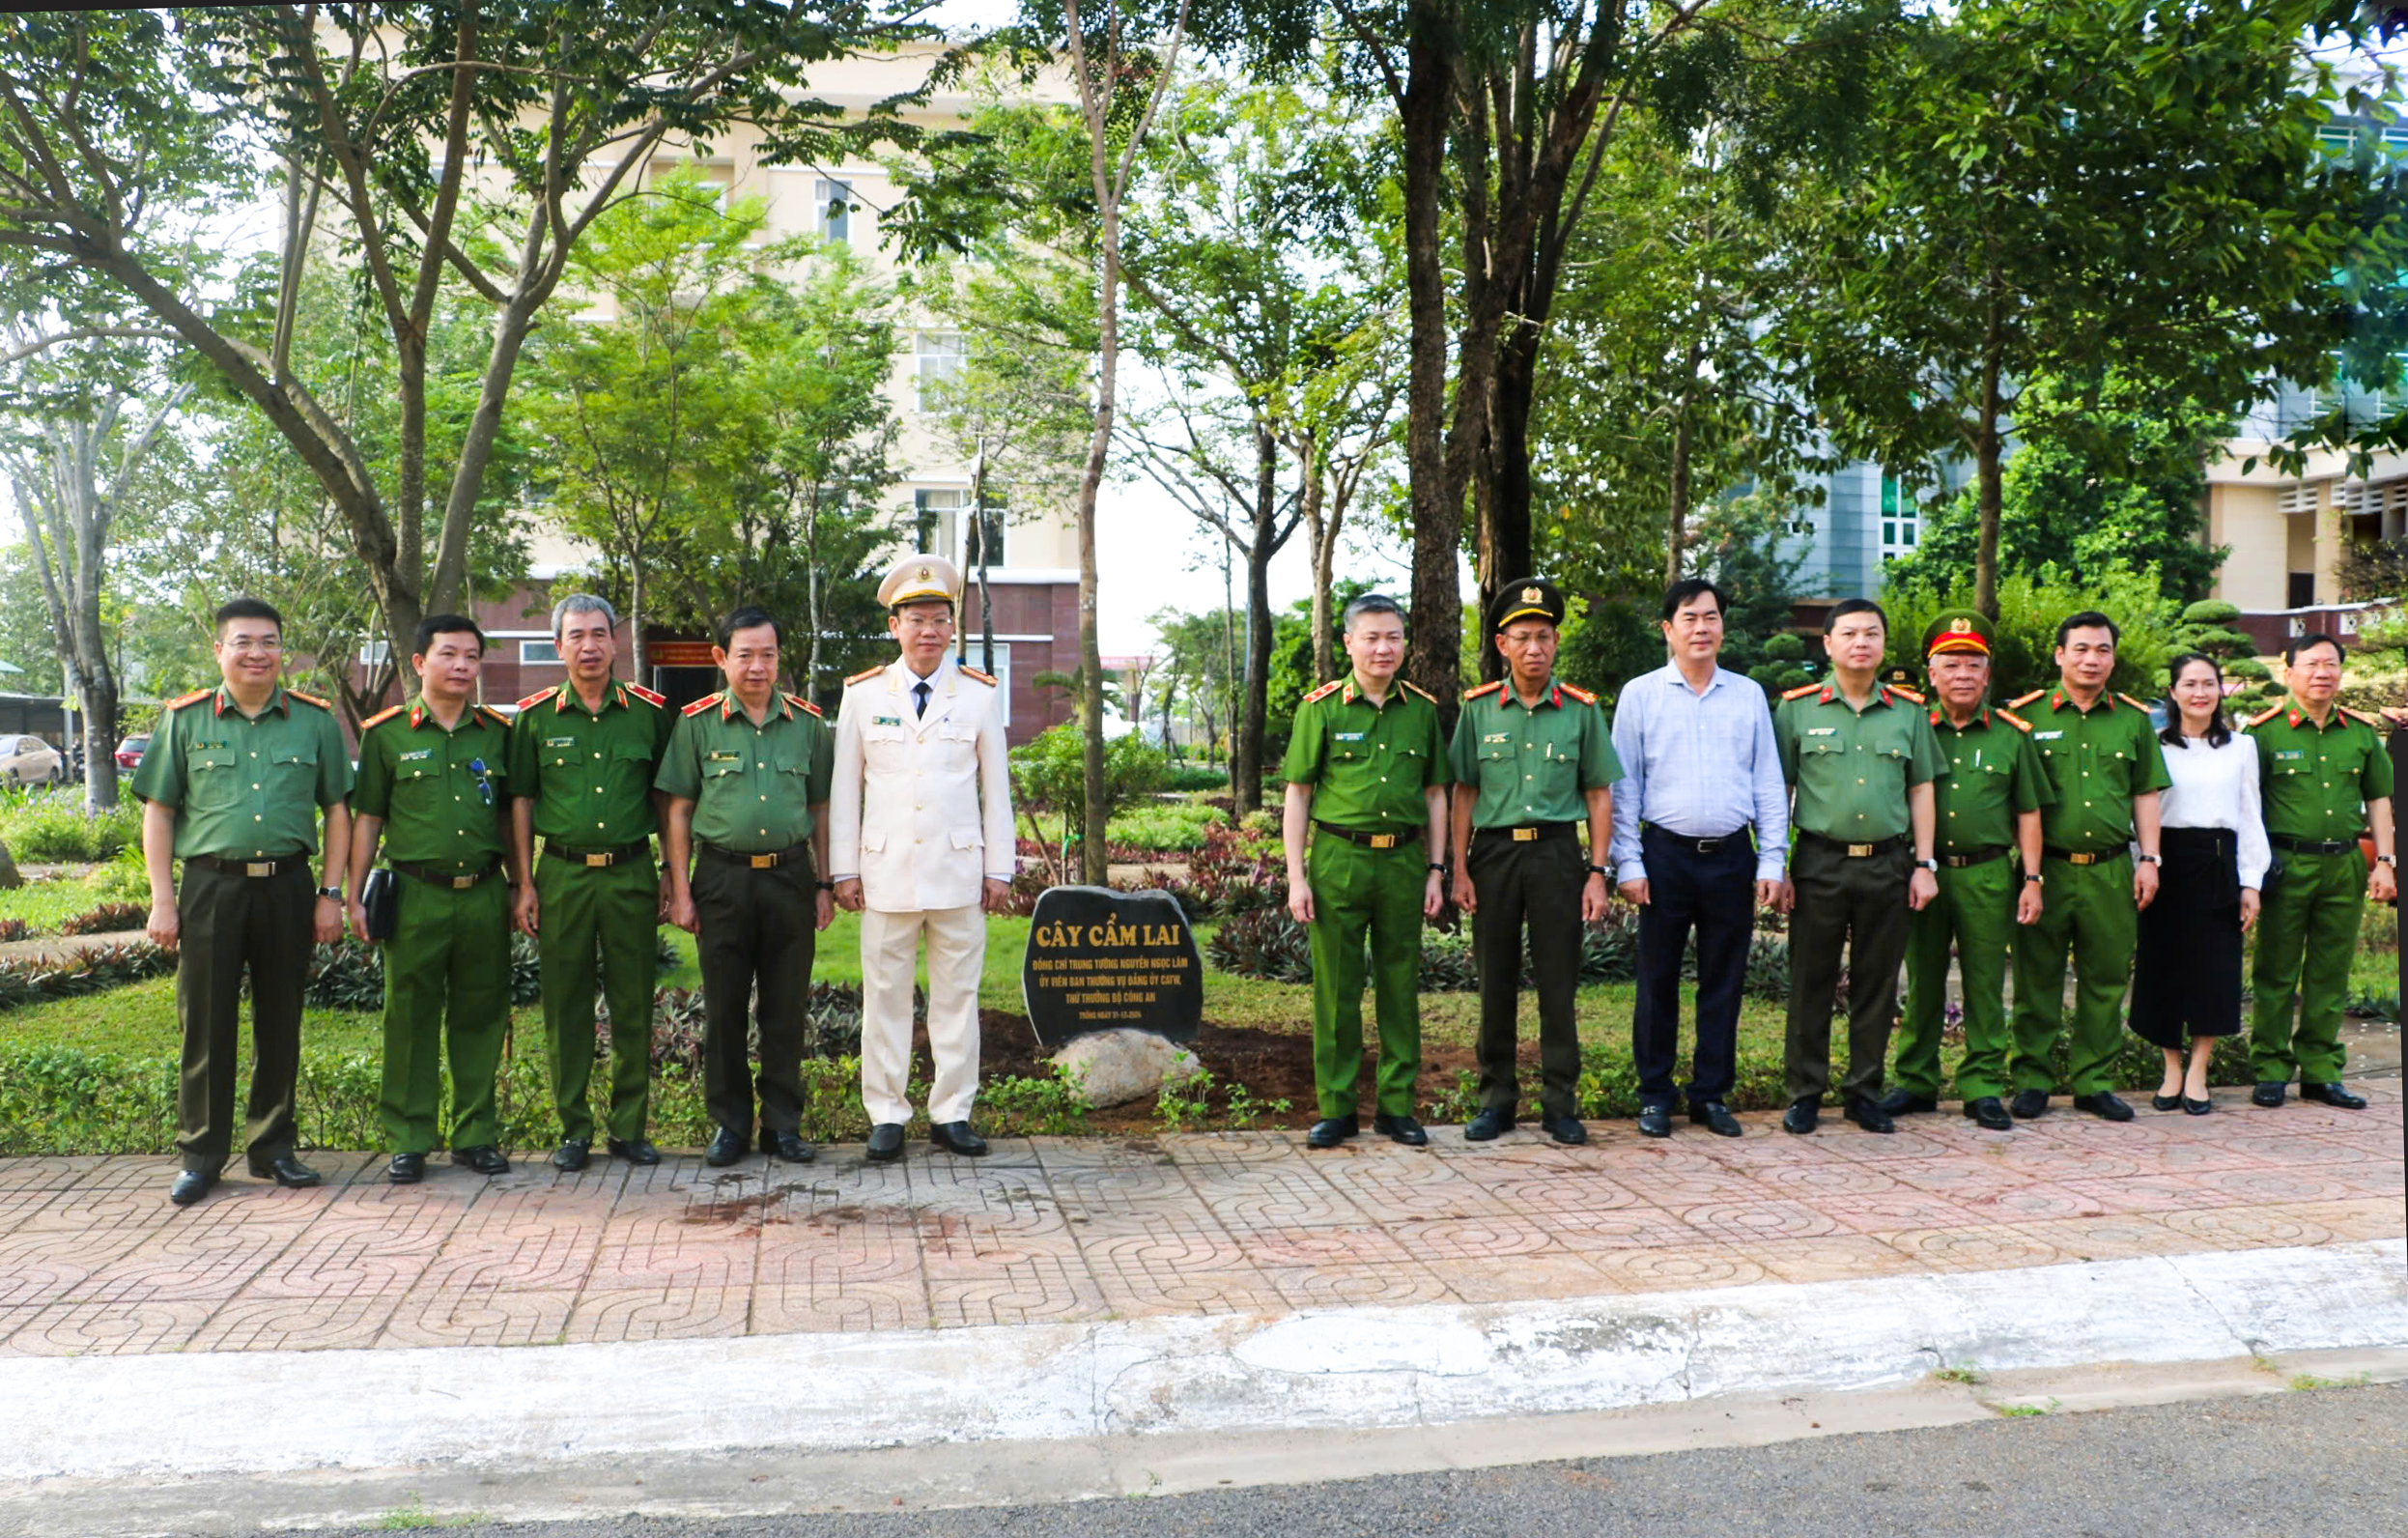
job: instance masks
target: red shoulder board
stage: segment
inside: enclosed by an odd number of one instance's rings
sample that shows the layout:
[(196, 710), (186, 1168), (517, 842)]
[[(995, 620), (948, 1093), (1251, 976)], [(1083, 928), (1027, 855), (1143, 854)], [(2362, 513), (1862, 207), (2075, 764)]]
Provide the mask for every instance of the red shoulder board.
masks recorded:
[(786, 693), (783, 697), (790, 704), (814, 716), (824, 719), (824, 712), (812, 701), (802, 696)]
[(1925, 703), (1925, 696), (1903, 686), (1893, 684), (1886, 686), (1891, 694), (1919, 705)]
[(665, 696), (630, 681), (625, 687), (633, 694), (657, 707), (666, 708), (667, 702)]
[(2037, 689), (2007, 702), (2009, 707), (2020, 708), (2042, 697), (2046, 693), (2046, 689)]
[(2145, 713), (2150, 708), (2147, 703), (2129, 695), (2118, 692), (2116, 698), (2125, 703)]
[(1399, 679), (1398, 681), (1403, 689), (1427, 701), (1435, 704), (1437, 700), (1434, 695), (1408, 680)]
[(215, 692), (212, 688), (202, 688), (163, 703), (163, 709), (171, 710), (194, 703), (208, 698)]
[(2031, 724), (2002, 707), (1994, 708), (1994, 714), (2022, 730), (2027, 733), (2033, 730)]
[(404, 706), (397, 704), (376, 714), (361, 723), (361, 730), (363, 731), (402, 713)]
[(2389, 725), (2378, 716), (2349, 707), (2339, 707), (2342, 715), (2360, 722), (2379, 731), (2386, 729)]
[(2244, 723), (2245, 726), (2253, 727), (2261, 725), (2282, 714), (2283, 708), (2282, 704), (2279, 702), (2255, 716), (2250, 718)]
[(1781, 698), (1786, 700), (1799, 698), (1819, 692), (1824, 686), (1820, 683), (1809, 683), (1785, 692)]
[(478, 713), (496, 725), (507, 727), (510, 724), (509, 718), (498, 709), (491, 705), (479, 704), (475, 708)]
[(878, 675), (886, 670), (885, 666), (879, 665), (866, 669), (843, 680), (846, 687), (867, 680)]
[(694, 716), (720, 703), (722, 696), (717, 692), (698, 698), (684, 707), (680, 713), (684, 716)]
[(331, 712), (332, 706), (325, 699), (289, 688), (285, 692), (289, 698), (297, 699), (324, 710)]
[(1561, 684), (1564, 693), (1586, 704), (1597, 704), (1598, 697), (1593, 693), (1570, 684)]
[(518, 701), (516, 707), (523, 712), (552, 697), (560, 686), (549, 686)]
[(975, 669), (957, 665), (957, 671), (964, 676), (990, 687), (999, 687), (997, 679), (991, 675)]
[(1344, 680), (1333, 680), (1322, 685), (1307, 694), (1302, 702), (1315, 702), (1335, 693), (1343, 687)]
[(1504, 682), (1500, 679), (1465, 691), (1462, 697), (1463, 700), (1467, 701), (1501, 690)]

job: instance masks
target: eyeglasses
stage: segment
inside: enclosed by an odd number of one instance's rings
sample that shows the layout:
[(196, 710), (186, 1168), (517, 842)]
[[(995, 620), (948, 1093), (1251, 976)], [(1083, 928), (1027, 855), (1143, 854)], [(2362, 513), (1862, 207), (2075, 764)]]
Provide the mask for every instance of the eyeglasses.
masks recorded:
[(954, 621), (951, 616), (925, 616), (906, 614), (897, 617), (901, 628), (928, 631), (941, 631), (953, 629)]
[(489, 807), (495, 805), (495, 795), (489, 777), (490, 772), (481, 757), (471, 759), (468, 767), (475, 780), (476, 788), (484, 804)]
[(220, 642), (222, 649), (240, 654), (272, 654), (281, 651), (281, 640), (272, 638), (265, 639), (246, 637), (239, 637)]

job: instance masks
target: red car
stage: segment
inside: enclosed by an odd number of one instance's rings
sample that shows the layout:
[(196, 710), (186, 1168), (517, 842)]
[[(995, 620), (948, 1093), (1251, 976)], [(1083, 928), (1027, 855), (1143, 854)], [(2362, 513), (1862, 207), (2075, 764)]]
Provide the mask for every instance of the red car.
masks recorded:
[(137, 767), (151, 740), (149, 734), (128, 735), (119, 743), (114, 752), (115, 762), (121, 771), (131, 771)]

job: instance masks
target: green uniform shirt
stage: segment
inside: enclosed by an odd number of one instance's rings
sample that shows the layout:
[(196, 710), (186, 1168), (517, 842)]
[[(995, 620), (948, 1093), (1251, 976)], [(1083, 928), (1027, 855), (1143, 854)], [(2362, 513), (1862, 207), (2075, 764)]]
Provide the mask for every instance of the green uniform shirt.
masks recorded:
[(1961, 728), (1950, 724), (1944, 711), (1936, 707), (1928, 713), (1932, 730), (1950, 770), (1936, 783), (1937, 854), (1945, 855), (2016, 844), (2018, 815), (2053, 805), (2055, 797), (2037, 748), (2030, 742), (2028, 724), (2001, 710), (1985, 706)]
[(671, 724), (661, 696), (616, 679), (609, 682), (600, 713), (587, 712), (572, 684), (563, 683), (524, 699), (513, 725), (506, 773), (511, 795), (533, 801), (533, 829), (541, 838), (579, 849), (615, 848), (644, 840), (658, 830), (651, 791)]
[(1349, 830), (1372, 832), (1421, 832), (1428, 826), (1427, 787), (1447, 785), (1452, 778), (1442, 743), (1437, 706), (1430, 695), (1402, 680), (1394, 681), (1384, 705), (1374, 705), (1351, 679), (1326, 684), (1307, 696), (1297, 709), (1281, 773), (1286, 782), (1313, 785), (1312, 817)]
[(342, 728), (325, 702), (278, 687), (259, 716), (245, 717), (223, 686), (194, 693), (169, 703), (131, 782), (132, 795), (178, 810), (173, 853), (179, 858), (202, 855), (243, 860), (273, 859), (316, 849), (318, 809), (345, 801), (354, 781)]
[(2317, 842), (2355, 840), (2365, 824), (2365, 803), (2394, 794), (2394, 770), (2380, 730), (2366, 719), (2335, 706), (2321, 728), (2295, 698), (2251, 720), (2246, 730), (2257, 741), (2264, 822), (2270, 835)]
[(1947, 776), (1950, 769), (1918, 698), (1878, 683), (1861, 712), (1849, 704), (1835, 683), (1824, 683), (1786, 695), (1774, 714), (1775, 738), (1786, 781), (1796, 788), (1792, 822), (1798, 829), (1845, 842), (1879, 842), (1910, 832), (1909, 789)]
[(796, 696), (779, 694), (757, 727), (731, 693), (722, 692), (694, 702), (677, 721), (654, 785), (673, 797), (695, 802), (692, 832), (700, 841), (741, 853), (770, 853), (807, 841), (815, 826), (809, 808), (829, 800), (834, 769), (834, 735), (817, 709)]
[(2059, 686), (2025, 697), (2012, 703), (2032, 725), (2031, 742), (2040, 754), (2056, 800), (2043, 809), (2044, 844), (2076, 853), (2113, 853), (2134, 839), (2133, 801), (2139, 794), (2166, 789), (2171, 783), (2148, 710), (2129, 698), (2105, 692), (2086, 713)]
[(356, 813), (383, 819), (382, 844), (388, 860), (466, 874), (490, 869), (504, 851), (497, 812), (505, 788), (511, 724), (502, 714), (482, 705), (467, 707), (453, 728), (446, 730), (422, 698), (407, 707), (394, 707), (364, 724), (354, 808)]
[(1604, 711), (1590, 693), (1551, 679), (1535, 706), (1525, 706), (1508, 682), (1491, 683), (1466, 693), (1451, 748), (1451, 773), (1455, 783), (1477, 786), (1472, 826), (1486, 828), (1534, 823), (1585, 821), (1585, 791), (1609, 787), (1624, 776), (1622, 766), (1613, 747)]

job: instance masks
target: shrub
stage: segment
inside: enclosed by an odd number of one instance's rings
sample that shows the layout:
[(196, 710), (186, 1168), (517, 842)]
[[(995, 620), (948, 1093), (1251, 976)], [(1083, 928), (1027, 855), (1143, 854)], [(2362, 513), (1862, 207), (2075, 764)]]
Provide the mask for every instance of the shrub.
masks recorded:
[(71, 958), (52, 960), (0, 960), (0, 1011), (36, 1002), (94, 992), (174, 970), (173, 954), (145, 942), (94, 948)]
[(1205, 844), (1209, 830), (1229, 824), (1228, 814), (1214, 808), (1185, 803), (1156, 805), (1130, 810), (1114, 816), (1107, 827), (1110, 844), (1140, 852), (1197, 850)]
[(13, 809), (0, 814), (0, 837), (17, 861), (27, 863), (109, 861), (129, 844), (139, 847), (140, 807), (128, 797), (116, 808), (91, 819), (84, 815), (81, 787), (65, 786), (30, 795)]
[(26, 939), (30, 932), (30, 926), (24, 919), (0, 919), (0, 944)]
[(1276, 849), (1265, 850), (1221, 822), (1207, 826), (1202, 844), (1190, 852), (1184, 878), (1158, 870), (1147, 872), (1132, 885), (1135, 890), (1158, 890), (1172, 893), (1191, 921), (1282, 905), (1286, 899), (1285, 885), (1280, 873), (1280, 857)]
[(1227, 790), (1231, 782), (1226, 770), (1179, 762), (1169, 767), (1164, 787), (1172, 791), (1188, 792), (1203, 790)]
[(99, 905), (61, 921), (57, 931), (62, 935), (98, 934), (143, 928), (148, 925), (150, 909), (147, 903), (104, 902)]

